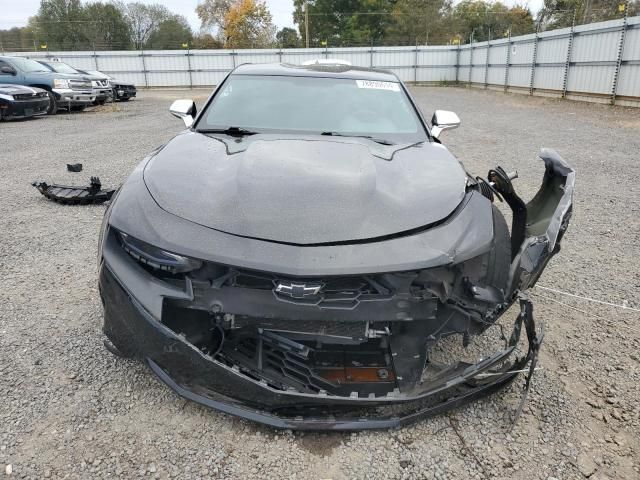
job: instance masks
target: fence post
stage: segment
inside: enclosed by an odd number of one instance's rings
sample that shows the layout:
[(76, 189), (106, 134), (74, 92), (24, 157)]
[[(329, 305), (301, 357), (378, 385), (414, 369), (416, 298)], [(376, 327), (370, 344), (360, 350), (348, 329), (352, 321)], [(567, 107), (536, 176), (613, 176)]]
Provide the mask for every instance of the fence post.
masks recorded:
[(414, 54), (414, 83), (417, 83), (417, 79), (418, 59), (418, 44), (417, 39), (416, 37), (416, 42)]
[(538, 30), (536, 29), (532, 58), (530, 78), (529, 95), (533, 95), (534, 84), (535, 76), (535, 72), (537, 57), (537, 52), (539, 39), (538, 34)]
[(373, 68), (373, 63), (374, 50), (373, 39), (371, 40), (370, 55), (370, 68)]
[(457, 85), (459, 82), (459, 78), (460, 50), (461, 47), (459, 43), (458, 43), (456, 51), (456, 66), (455, 64), (456, 70), (455, 69), (456, 74), (455, 81)]
[(472, 76), (473, 62), (473, 36), (470, 44), (469, 65), (468, 82), (470, 88), (471, 85)]
[(624, 50), (626, 33), (627, 28), (628, 6), (627, 2), (624, 5), (625, 10), (619, 44), (618, 49), (616, 65), (613, 81), (611, 97), (611, 104), (615, 105), (620, 72)]
[(485, 69), (484, 84), (484, 88), (487, 89), (488, 87), (488, 74), (489, 62), (490, 46), (491, 48), (490, 39), (490, 29), (489, 32), (489, 38), (487, 41), (486, 56)]
[(566, 98), (566, 95), (568, 83), (568, 77), (570, 68), (570, 64), (572, 53), (574, 35), (575, 23), (575, 10), (574, 12), (573, 19), (568, 41), (566, 62), (565, 63), (565, 67), (563, 77), (562, 98)]
[(191, 58), (190, 49), (188, 46), (187, 53), (188, 70), (189, 74), (189, 81), (190, 89), (193, 89), (193, 86), (192, 69), (191, 63), (190, 56)]
[(282, 47), (280, 47), (278, 52), (279, 62), (280, 63), (282, 63)]
[(235, 54), (235, 49), (232, 49), (231, 53), (230, 53), (232, 60), (232, 65), (235, 70), (236, 65)]
[(95, 44), (94, 46), (94, 52), (93, 50), (94, 62), (96, 71), (99, 71), (98, 58), (97, 53), (95, 49)]
[(504, 92), (507, 93), (508, 92), (509, 72), (510, 61), (511, 51), (511, 30), (509, 29), (508, 33), (507, 52), (506, 54), (505, 69)]
[(145, 82), (145, 87), (149, 87), (147, 73), (146, 64), (144, 56), (144, 50), (141, 50), (141, 57), (142, 61), (143, 71)]

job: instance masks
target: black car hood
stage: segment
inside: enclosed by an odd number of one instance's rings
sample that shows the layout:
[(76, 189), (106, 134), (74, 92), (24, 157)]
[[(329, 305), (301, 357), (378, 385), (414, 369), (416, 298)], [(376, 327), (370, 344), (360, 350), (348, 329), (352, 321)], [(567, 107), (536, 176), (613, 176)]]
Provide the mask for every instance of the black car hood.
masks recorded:
[(223, 139), (189, 131), (176, 136), (145, 165), (144, 180), (150, 193), (161, 208), (175, 215), (210, 228), (240, 236), (301, 245), (368, 240), (409, 231), (441, 221), (454, 211), (465, 195), (466, 174), (458, 161), (441, 144), (425, 142), (410, 146), (386, 147), (364, 139), (309, 137), (290, 137), (258, 135), (241, 139)]
[(0, 94), (10, 95), (23, 94), (32, 94), (42, 92), (43, 90), (38, 88), (32, 87), (27, 87), (19, 85), (9, 84), (0, 85)]

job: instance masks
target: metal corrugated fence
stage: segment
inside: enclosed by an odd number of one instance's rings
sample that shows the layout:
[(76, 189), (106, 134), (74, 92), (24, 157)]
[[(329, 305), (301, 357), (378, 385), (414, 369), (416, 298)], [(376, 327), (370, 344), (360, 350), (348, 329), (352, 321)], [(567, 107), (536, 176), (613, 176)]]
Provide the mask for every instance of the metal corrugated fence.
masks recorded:
[(467, 83), (473, 86), (539, 95), (544, 95), (634, 106), (640, 106), (640, 17), (633, 17), (460, 46), (370, 47), (303, 49), (185, 50), (40, 52), (14, 54), (31, 57), (56, 57), (78, 68), (102, 71), (142, 87), (188, 87), (217, 85), (232, 68), (243, 63), (265, 63), (280, 62), (297, 64), (319, 58), (333, 58), (346, 60), (357, 66), (389, 69), (405, 82), (450, 83)]

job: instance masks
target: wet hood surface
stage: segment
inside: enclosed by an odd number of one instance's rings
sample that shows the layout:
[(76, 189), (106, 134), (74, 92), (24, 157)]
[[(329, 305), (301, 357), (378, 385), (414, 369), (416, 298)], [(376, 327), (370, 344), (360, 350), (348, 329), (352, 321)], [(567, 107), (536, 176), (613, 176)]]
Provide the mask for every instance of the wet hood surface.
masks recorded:
[(460, 203), (465, 193), (466, 174), (457, 160), (442, 145), (426, 142), (415, 145), (384, 146), (362, 139), (259, 135), (237, 139), (186, 132), (174, 138), (149, 161), (145, 168), (144, 179), (150, 193), (162, 209), (195, 223), (234, 235), (301, 245), (368, 240), (408, 231), (435, 223), (447, 217)]

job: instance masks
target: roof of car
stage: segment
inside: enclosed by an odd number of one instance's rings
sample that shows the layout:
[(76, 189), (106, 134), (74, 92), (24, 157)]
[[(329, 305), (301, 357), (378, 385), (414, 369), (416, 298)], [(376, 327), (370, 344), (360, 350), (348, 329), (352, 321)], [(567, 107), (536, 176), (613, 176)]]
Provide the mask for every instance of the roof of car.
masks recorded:
[(243, 75), (258, 75), (291, 76), (330, 77), (393, 82), (397, 82), (400, 80), (390, 71), (359, 67), (355, 66), (338, 64), (334, 65), (321, 64), (303, 65), (283, 64), (243, 64), (237, 67), (232, 74)]

